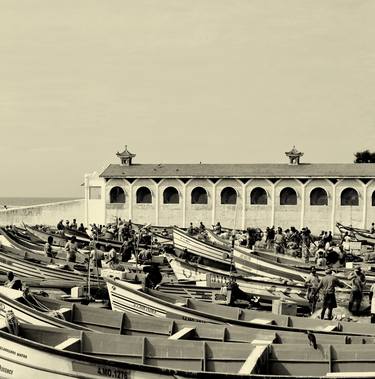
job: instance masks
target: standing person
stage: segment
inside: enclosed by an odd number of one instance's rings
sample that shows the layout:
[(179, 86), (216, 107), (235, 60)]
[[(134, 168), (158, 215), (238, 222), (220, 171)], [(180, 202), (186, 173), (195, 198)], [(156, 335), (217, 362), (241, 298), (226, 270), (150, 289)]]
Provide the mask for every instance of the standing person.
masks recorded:
[(326, 275), (321, 279), (319, 284), (317, 288), (317, 293), (322, 289), (323, 299), (323, 305), (321, 313), (321, 318), (323, 321), (325, 314), (326, 310), (328, 310), (327, 316), (330, 321), (332, 318), (332, 313), (333, 309), (337, 307), (335, 292), (335, 287), (344, 287), (344, 283), (340, 282), (337, 277), (332, 274), (332, 269), (328, 268), (326, 271)]
[(100, 251), (100, 245), (99, 243), (95, 243), (91, 251), (90, 252), (90, 259), (92, 263), (93, 261), (94, 266), (96, 269), (97, 270), (98, 268), (102, 268), (102, 261), (104, 258), (104, 253), (101, 249)]
[(220, 234), (222, 233), (222, 228), (220, 222), (217, 222), (217, 223), (213, 228), (214, 233), (219, 235)]
[(76, 220), (77, 219), (73, 219), (73, 220), (70, 226), (71, 229), (77, 230), (78, 226)]
[(48, 257), (49, 257), (53, 258), (55, 255), (53, 251), (52, 244), (53, 246), (53, 238), (52, 236), (48, 236), (48, 239), (44, 246), (43, 250), (45, 255)]
[(61, 231), (65, 229), (64, 228), (63, 220), (60, 220), (58, 224), (57, 225), (57, 230)]
[(76, 262), (76, 256), (78, 252), (78, 248), (75, 235), (74, 237), (73, 235), (70, 240), (66, 243), (65, 248), (65, 249), (67, 253), (67, 261), (70, 262)]
[(310, 304), (311, 314), (315, 313), (316, 308), (316, 304), (318, 300), (318, 291), (317, 291), (320, 281), (318, 274), (317, 275), (315, 266), (311, 266), (310, 273), (307, 277), (305, 281), (305, 285), (307, 286), (307, 290), (306, 297)]
[(301, 246), (302, 256), (304, 259), (305, 263), (309, 263), (310, 259), (310, 250), (311, 238), (308, 233), (307, 233), (304, 229), (302, 233), (302, 237)]
[(369, 296), (369, 301), (371, 306), (370, 311), (371, 313), (371, 317), (370, 321), (371, 323), (375, 323), (375, 298), (374, 294), (375, 290), (375, 283), (372, 285), (370, 289)]
[(86, 232), (86, 230), (83, 224), (84, 223), (81, 223), (77, 230), (80, 232)]
[(375, 223), (372, 223), (371, 226), (370, 232), (371, 234), (375, 234)]
[(267, 249), (272, 249), (273, 247), (275, 236), (275, 230), (273, 225), (270, 229), (269, 227), (267, 232), (266, 230), (266, 245)]
[(275, 252), (280, 254), (284, 254), (285, 238), (280, 228), (278, 228), (278, 230), (275, 236), (274, 242)]
[(358, 315), (359, 313), (361, 303), (363, 295), (363, 293), (365, 282), (365, 276), (362, 272), (360, 267), (358, 267), (349, 275), (349, 279), (351, 279), (352, 288), (351, 290), (349, 302), (348, 307), (349, 311), (353, 313), (353, 315)]
[(204, 232), (206, 228), (205, 227), (205, 226), (201, 220), (199, 227), (199, 231), (202, 232)]
[(188, 233), (189, 235), (193, 235), (194, 234), (194, 230), (193, 223), (190, 223), (190, 225), (188, 229)]

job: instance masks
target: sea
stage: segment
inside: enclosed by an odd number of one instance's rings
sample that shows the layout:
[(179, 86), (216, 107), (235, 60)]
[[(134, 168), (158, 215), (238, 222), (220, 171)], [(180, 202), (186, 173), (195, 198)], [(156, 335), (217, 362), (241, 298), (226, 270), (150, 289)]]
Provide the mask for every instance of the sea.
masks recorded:
[(10, 208), (35, 205), (51, 203), (79, 199), (79, 197), (0, 197), (0, 209), (5, 207)]

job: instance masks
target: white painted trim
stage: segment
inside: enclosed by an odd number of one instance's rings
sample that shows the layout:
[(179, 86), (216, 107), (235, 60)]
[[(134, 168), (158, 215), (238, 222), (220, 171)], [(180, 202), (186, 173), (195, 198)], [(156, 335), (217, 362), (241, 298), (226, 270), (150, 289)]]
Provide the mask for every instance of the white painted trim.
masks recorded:
[(245, 226), (246, 218), (246, 188), (248, 181), (246, 184), (242, 183), (242, 228), (244, 231), (246, 224)]
[(128, 218), (130, 221), (133, 217), (133, 183), (128, 182), (129, 184), (129, 214)]
[(331, 222), (331, 230), (332, 234), (334, 233), (336, 225), (336, 206), (337, 208), (336, 201), (336, 187), (338, 183), (338, 182), (335, 184), (330, 181), (327, 178), (327, 181), (331, 184), (332, 188), (332, 203)]
[(369, 183), (366, 184), (361, 182), (363, 186), (363, 214), (362, 225), (363, 229), (366, 229), (367, 221), (367, 210), (368, 202), (367, 195), (368, 185)]
[[(156, 185), (155, 196), (155, 225), (158, 226), (159, 224), (159, 216), (160, 198), (159, 193), (160, 189), (159, 187), (160, 181), (158, 184), (155, 180), (154, 183), (155, 187)], [(162, 190), (165, 191), (165, 190), (166, 189)]]
[(212, 225), (215, 225), (216, 213), (216, 187), (219, 182), (219, 181), (215, 183), (211, 182), (212, 184), (212, 221)]
[(182, 225), (185, 229), (186, 225), (186, 215), (187, 197), (187, 191), (186, 184), (183, 184), (183, 188), (182, 203)]

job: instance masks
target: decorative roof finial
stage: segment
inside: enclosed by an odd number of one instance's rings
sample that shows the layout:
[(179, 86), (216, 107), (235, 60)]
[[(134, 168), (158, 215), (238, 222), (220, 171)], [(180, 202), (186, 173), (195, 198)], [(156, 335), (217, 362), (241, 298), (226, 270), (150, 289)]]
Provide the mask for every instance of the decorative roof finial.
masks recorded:
[(293, 147), (290, 151), (284, 153), (286, 154), (286, 155), (289, 159), (289, 164), (294, 165), (299, 165), (300, 163), (300, 159), (304, 154), (303, 152), (299, 152), (296, 148), (294, 144)]
[(132, 157), (133, 159), (136, 155), (129, 152), (128, 148), (127, 150), (127, 145), (125, 145), (125, 147), (124, 151), (120, 153), (118, 152), (115, 154), (120, 158), (122, 166), (123, 165), (130, 166), (132, 163)]

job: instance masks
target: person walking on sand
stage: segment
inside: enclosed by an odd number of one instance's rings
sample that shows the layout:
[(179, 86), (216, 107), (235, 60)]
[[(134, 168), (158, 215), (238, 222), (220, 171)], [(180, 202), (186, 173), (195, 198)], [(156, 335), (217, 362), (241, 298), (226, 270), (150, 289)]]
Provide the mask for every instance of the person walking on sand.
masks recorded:
[(348, 276), (351, 281), (352, 287), (348, 307), (349, 311), (353, 313), (353, 315), (358, 315), (360, 310), (361, 301), (362, 301), (364, 287), (366, 278), (362, 271), (360, 267), (358, 267)]
[(317, 288), (317, 293), (322, 289), (323, 299), (323, 305), (321, 313), (321, 319), (324, 319), (325, 313), (328, 309), (327, 315), (329, 320), (332, 320), (332, 313), (333, 309), (337, 307), (335, 292), (335, 287), (344, 287), (344, 283), (341, 282), (337, 277), (332, 274), (332, 269), (328, 268), (326, 271), (326, 275), (321, 279), (319, 284)]
[(307, 286), (307, 290), (306, 297), (309, 302), (312, 315), (315, 312), (318, 299), (318, 294), (319, 296), (317, 289), (319, 285), (320, 281), (318, 274), (317, 275), (315, 266), (312, 266), (310, 270), (311, 270), (305, 281), (305, 286)]

